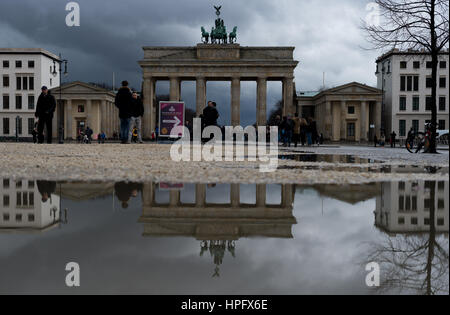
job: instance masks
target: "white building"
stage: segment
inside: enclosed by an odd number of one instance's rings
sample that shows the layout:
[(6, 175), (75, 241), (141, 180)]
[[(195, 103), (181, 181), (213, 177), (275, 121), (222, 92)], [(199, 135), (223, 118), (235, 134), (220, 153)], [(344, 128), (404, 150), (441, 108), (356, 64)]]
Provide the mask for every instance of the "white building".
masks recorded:
[(42, 200), (42, 196), (38, 188), (39, 184), (35, 181), (31, 181), (19, 180), (15, 181), (4, 177), (0, 183), (0, 233), (17, 232), (42, 232), (57, 226), (60, 221), (60, 197), (53, 192), (45, 203)]
[[(378, 88), (384, 91), (384, 99), (385, 109), (384, 118), (386, 137), (393, 131), (395, 131), (399, 139), (406, 139), (408, 131), (412, 127), (416, 130), (423, 131), (425, 123), (431, 120), (431, 106), (429, 103), (431, 99), (431, 56), (423, 52), (412, 51), (404, 52), (395, 49), (387, 53), (377, 59), (377, 69), (376, 71)], [(437, 120), (439, 125), (439, 129), (443, 130), (448, 129), (449, 123), (449, 50), (440, 54), (438, 67), (437, 90)]]
[(381, 194), (376, 200), (375, 221), (375, 225), (379, 228), (391, 234), (416, 233), (425, 233), (430, 231), (430, 210), (432, 206), (431, 189), (430, 185), (434, 185), (435, 196), (434, 200), (435, 218), (435, 226), (438, 233), (449, 233), (449, 181), (439, 181), (435, 182), (419, 180), (421, 181), (383, 183), (381, 187)]
[[(11, 138), (15, 138), (17, 129), (19, 138), (26, 138), (31, 137), (31, 133), (34, 125), (34, 114), (37, 100), (41, 92), (41, 87), (45, 84), (49, 89), (59, 86), (59, 64), (56, 62), (56, 74), (53, 73), (55, 61), (59, 60), (59, 57), (45, 50), (37, 48), (18, 49), (14, 48), (0, 48), (0, 139)], [(19, 117), (17, 121), (16, 127), (16, 117)]]

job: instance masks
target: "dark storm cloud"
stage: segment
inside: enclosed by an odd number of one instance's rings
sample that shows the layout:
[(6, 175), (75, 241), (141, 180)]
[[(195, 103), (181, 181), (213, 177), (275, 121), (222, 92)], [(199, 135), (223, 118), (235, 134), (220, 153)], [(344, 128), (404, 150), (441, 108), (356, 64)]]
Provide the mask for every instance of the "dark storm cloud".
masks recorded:
[[(65, 24), (65, 5), (70, 1), (56, 0), (2, 0), (0, 14), (0, 47), (41, 47), (56, 53), (61, 52), (70, 62), (70, 75), (65, 79), (111, 83), (113, 71), (117, 82), (124, 78), (128, 79), (134, 87), (140, 88), (141, 70), (137, 63), (143, 56), (142, 45), (194, 45), (200, 41), (200, 26), (211, 27), (215, 17), (213, 5), (221, 2), (205, 0), (179, 1), (172, 0), (160, 1), (141, 0), (123, 1), (78, 0), (81, 10), (81, 26), (69, 28)], [(364, 45), (363, 36), (357, 25), (364, 18), (366, 1), (347, 0), (343, 1), (324, 0), (314, 1), (284, 0), (280, 1), (264, 0), (234, 0), (223, 3), (222, 15), (228, 27), (238, 26), (238, 42), (243, 45), (269, 46), (273, 45), (296, 46), (295, 58), (300, 61), (296, 74), (296, 85), (299, 90), (314, 90), (322, 85), (323, 72), (326, 72), (326, 85), (331, 86), (356, 81), (373, 85), (375, 81), (373, 65), (377, 53), (360, 50), (360, 46)], [(255, 114), (255, 97), (243, 92), (241, 111), (243, 124), (253, 123)], [(224, 105), (222, 123), (229, 123), (229, 96), (221, 97), (224, 93), (229, 94), (229, 84), (225, 84), (210, 93), (219, 103)], [(268, 93), (269, 109), (281, 95), (279, 86), (273, 86)], [(190, 86), (190, 91), (185, 93), (190, 107), (195, 107), (195, 93)]]

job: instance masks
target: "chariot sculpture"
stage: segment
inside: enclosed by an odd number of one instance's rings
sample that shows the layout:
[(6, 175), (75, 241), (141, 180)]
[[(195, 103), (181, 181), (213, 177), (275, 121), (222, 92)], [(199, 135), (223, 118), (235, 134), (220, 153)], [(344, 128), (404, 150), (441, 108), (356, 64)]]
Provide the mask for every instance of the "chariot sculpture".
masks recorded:
[(232, 44), (236, 42), (237, 36), (237, 27), (235, 26), (232, 32), (228, 34), (223, 19), (220, 18), (220, 14), (221, 6), (213, 6), (216, 10), (217, 19), (215, 21), (215, 27), (212, 28), (209, 34), (202, 25), (201, 29), (202, 37), (202, 42), (206, 44), (210, 43), (213, 44), (225, 44), (229, 43)]

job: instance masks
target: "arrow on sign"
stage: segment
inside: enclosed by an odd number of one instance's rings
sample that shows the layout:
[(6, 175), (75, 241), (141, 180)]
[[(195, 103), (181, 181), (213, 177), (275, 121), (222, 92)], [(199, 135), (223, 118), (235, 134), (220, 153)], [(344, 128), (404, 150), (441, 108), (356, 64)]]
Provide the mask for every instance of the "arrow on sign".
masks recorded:
[(163, 120), (163, 123), (172, 123), (175, 125), (172, 127), (177, 127), (181, 122), (178, 118), (178, 116), (177, 118), (175, 115), (174, 120)]

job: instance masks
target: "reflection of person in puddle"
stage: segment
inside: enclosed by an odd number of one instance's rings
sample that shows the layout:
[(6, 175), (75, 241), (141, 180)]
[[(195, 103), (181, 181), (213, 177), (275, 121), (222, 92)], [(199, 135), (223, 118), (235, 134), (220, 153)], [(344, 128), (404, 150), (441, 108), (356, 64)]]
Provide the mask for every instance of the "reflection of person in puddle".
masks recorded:
[(42, 197), (42, 202), (45, 203), (51, 198), (51, 194), (55, 192), (56, 188), (56, 182), (50, 181), (37, 181), (37, 184), (38, 190), (40, 193)]
[(141, 189), (141, 185), (136, 183), (119, 182), (115, 184), (115, 192), (117, 196), (118, 200), (122, 202), (122, 207), (123, 209), (127, 209), (129, 205), (128, 204), (132, 196), (134, 198), (138, 196), (139, 189), (140, 191)]

